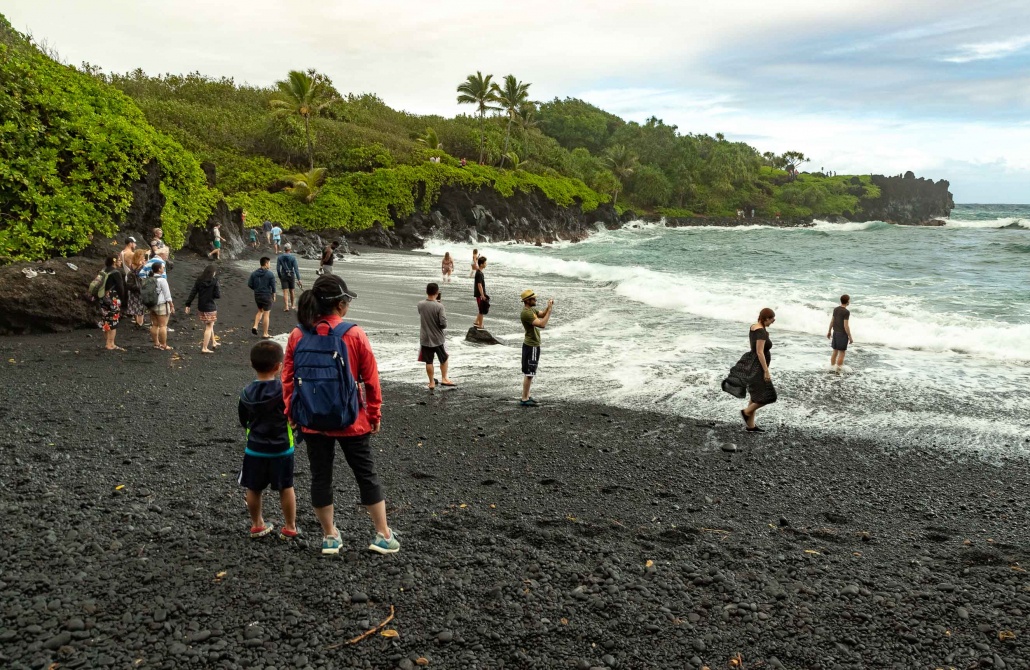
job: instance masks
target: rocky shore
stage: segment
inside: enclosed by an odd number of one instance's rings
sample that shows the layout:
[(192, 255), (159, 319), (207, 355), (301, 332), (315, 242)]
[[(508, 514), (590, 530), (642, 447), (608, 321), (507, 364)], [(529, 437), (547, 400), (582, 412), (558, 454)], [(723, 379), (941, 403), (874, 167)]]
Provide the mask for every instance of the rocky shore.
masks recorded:
[[(590, 404), (552, 402), (528, 411), (507, 398), (478, 394), (472, 378), (453, 392), (430, 394), (415, 385), (389, 384), (385, 389), (383, 432), (373, 443), (402, 552), (386, 558), (365, 551), (371, 529), (343, 463), (337, 468), (337, 511), (346, 550), (333, 559), (318, 554), (318, 529), (308, 506), (308, 465), (302, 447), (297, 458), (299, 520), (306, 539), (295, 544), (246, 538), (247, 516), (236, 478), (244, 443), (235, 412), (237, 393), (249, 380), (251, 298), (241, 275), (226, 270), (219, 312), (223, 347), (216, 356), (199, 355), (200, 323), (181, 314), (173, 323), (172, 354), (153, 351), (142, 332), (125, 329), (118, 336), (127, 353), (103, 352), (98, 331), (0, 339), (0, 382), (8, 391), (0, 408), (0, 508), (6, 535), (0, 549), (0, 666), (7, 668), (179, 668), (184, 667), (429, 668), (1030, 668), (1030, 530), (1025, 509), (1030, 489), (1030, 464), (1019, 458), (984, 459), (939, 451), (932, 444), (843, 442), (782, 427), (761, 436), (745, 434), (738, 422), (714, 423)], [(182, 296), (202, 264), (182, 256), (172, 278), (174, 295)], [(354, 644), (347, 642), (387, 618), (394, 637), (376, 634)]]

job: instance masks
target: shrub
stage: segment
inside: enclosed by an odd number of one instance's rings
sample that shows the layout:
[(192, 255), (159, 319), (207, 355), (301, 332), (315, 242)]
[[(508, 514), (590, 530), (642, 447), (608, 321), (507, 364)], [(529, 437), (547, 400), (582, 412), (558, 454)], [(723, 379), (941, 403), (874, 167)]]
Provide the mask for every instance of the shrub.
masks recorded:
[(206, 218), (215, 202), (198, 161), (175, 140), (154, 130), (134, 103), (125, 94), (43, 55), (0, 16), (0, 260), (40, 259), (52, 255), (72, 255), (87, 246), (95, 234), (112, 235), (132, 202), (132, 186), (152, 159), (157, 161), (163, 174), (161, 189), (167, 200), (161, 219), (169, 245), (181, 246), (188, 225)]

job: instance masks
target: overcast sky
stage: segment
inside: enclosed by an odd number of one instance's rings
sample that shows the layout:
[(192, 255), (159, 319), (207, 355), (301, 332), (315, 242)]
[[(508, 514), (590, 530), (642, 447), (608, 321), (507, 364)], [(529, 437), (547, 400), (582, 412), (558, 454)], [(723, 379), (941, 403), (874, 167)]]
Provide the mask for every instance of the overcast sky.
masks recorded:
[(1, 10), (16, 28), (45, 41), (68, 63), (90, 62), (108, 71), (144, 70), (152, 74), (197, 71), (263, 86), (283, 77), (289, 69), (315, 68), (329, 75), (341, 92), (374, 92), (392, 106), (419, 113), (456, 114), (455, 86), (474, 70), (531, 81), (534, 100), (577, 96), (633, 121), (654, 115), (688, 133), (723, 133), (767, 151), (801, 150), (814, 159), (810, 166), (846, 173), (898, 173), (911, 169), (920, 176), (949, 179), (957, 202), (1030, 203), (1030, 3), (1026, 0), (779, 0), (721, 0), (709, 3), (663, 0), (604, 2), (600, 0), (440, 0), (302, 1), (296, 0), (172, 0), (4, 0)]

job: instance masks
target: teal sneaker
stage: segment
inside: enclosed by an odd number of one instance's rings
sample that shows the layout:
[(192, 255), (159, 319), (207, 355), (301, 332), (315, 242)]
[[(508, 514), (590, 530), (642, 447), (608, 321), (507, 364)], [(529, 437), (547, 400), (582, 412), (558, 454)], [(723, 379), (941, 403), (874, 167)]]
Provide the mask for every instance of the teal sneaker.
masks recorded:
[(397, 553), (401, 546), (396, 538), (396, 534), (391, 532), (391, 537), (388, 541), (381, 533), (378, 532), (373, 542), (369, 545), (369, 549), (380, 554), (390, 554)]
[(323, 538), (321, 553), (325, 555), (333, 555), (338, 554), (342, 546), (342, 539), (338, 530), (337, 530), (335, 535), (328, 535)]

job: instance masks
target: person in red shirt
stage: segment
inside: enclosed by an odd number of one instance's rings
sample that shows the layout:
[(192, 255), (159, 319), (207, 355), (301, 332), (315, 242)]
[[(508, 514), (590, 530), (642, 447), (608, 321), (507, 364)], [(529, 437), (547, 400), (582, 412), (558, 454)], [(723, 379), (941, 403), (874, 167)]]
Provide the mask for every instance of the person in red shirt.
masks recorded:
[[(342, 338), (346, 345), (351, 371), (364, 394), (357, 419), (347, 429), (331, 432), (319, 432), (300, 425), (306, 444), (311, 473), (310, 485), (312, 504), (323, 531), (322, 554), (338, 554), (342, 545), (340, 534), (334, 523), (333, 490), (333, 468), (337, 441), (358, 483), (361, 504), (365, 506), (372, 518), (377, 535), (368, 548), (382, 554), (396, 553), (400, 546), (387, 523), (385, 500), (373, 459), (369, 438), (380, 431), (382, 398), (376, 361), (368, 337), (360, 327), (354, 325)], [(310, 289), (303, 292), (298, 300), (298, 320), (300, 325), (291, 332), (286, 348), (282, 374), (283, 393), (288, 417), (294, 388), (294, 352), (303, 335), (303, 329), (314, 330), (323, 335), (343, 321), (352, 299), (357, 297), (339, 276), (323, 275), (316, 280)]]

